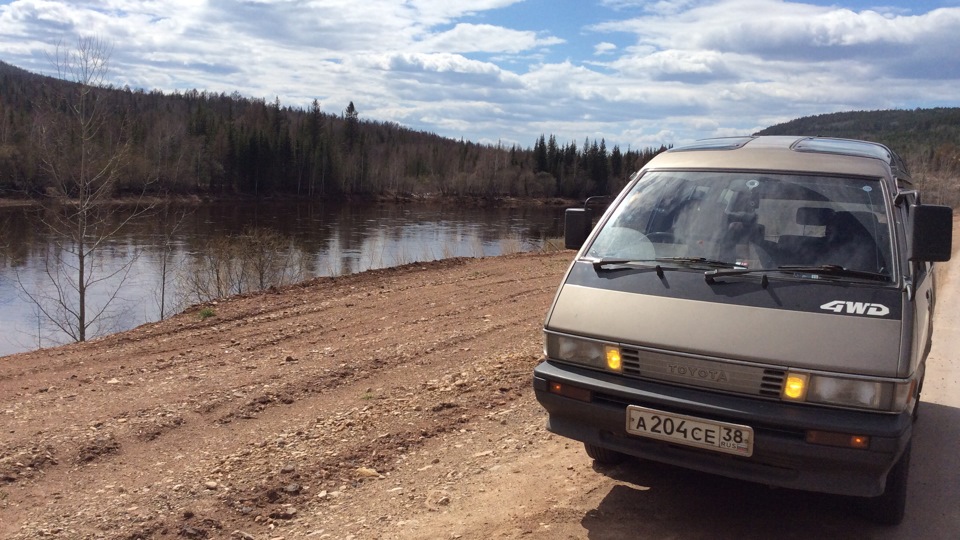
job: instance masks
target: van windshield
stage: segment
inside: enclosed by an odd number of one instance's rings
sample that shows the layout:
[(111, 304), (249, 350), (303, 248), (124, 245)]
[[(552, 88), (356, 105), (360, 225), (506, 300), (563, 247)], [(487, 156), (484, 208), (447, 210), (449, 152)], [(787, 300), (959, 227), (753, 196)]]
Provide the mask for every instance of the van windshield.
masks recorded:
[(591, 258), (643, 261), (675, 257), (694, 258), (728, 262), (731, 266), (753, 269), (775, 269), (782, 266), (830, 266), (891, 276), (891, 235), (880, 181), (871, 179), (783, 174), (693, 171), (650, 171), (641, 177), (605, 223), (586, 253)]

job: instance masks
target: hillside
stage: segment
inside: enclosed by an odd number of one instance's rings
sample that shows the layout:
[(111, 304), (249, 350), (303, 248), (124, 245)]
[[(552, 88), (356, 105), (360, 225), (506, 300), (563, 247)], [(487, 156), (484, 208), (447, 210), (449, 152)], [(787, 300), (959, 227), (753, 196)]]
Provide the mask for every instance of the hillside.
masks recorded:
[[(447, 138), (364, 117), (361, 103), (336, 104), (341, 114), (325, 113), (316, 99), (308, 109), (286, 106), (279, 101), (193, 90), (168, 94), (155, 90), (86, 86), (31, 73), (0, 61), (0, 197), (40, 197), (55, 186), (50, 169), (69, 174), (79, 160), (69, 154), (70, 144), (53, 145), (49, 138), (58, 136), (77, 141), (77, 126), (64, 111), (88, 89), (104, 126), (91, 141), (90, 156), (121, 157), (113, 195), (149, 193), (256, 197), (295, 197), (316, 199), (431, 195), (485, 197), (553, 197), (582, 198), (588, 195), (617, 193), (631, 174), (666, 147), (639, 149), (607, 148), (604, 139), (562, 142), (547, 133), (529, 146), (484, 144)], [(885, 143), (902, 155), (919, 178), (946, 182), (947, 188), (935, 186), (940, 198), (952, 204), (960, 202), (960, 195), (950, 179), (960, 176), (960, 108), (842, 112), (802, 118), (762, 130), (760, 134), (818, 135), (865, 139)]]
[(362, 104), (336, 104), (342, 114), (326, 114), (316, 98), (308, 109), (286, 106), (278, 101), (193, 90), (168, 94), (159, 91), (79, 84), (33, 74), (0, 61), (0, 197), (41, 195), (53, 185), (52, 168), (68, 175), (80, 159), (67, 155), (70, 144), (56, 145), (49, 140), (61, 135), (79, 141), (77, 119), (65, 113), (71, 104), (87, 98), (99, 129), (90, 141), (90, 155), (103, 158), (117, 155), (121, 174), (113, 191), (119, 195), (145, 192), (223, 196), (331, 198), (433, 194), (457, 196), (576, 197), (619, 190), (629, 175), (659, 150), (607, 148), (603, 140), (557, 143), (555, 137), (541, 138), (537, 152), (529, 147), (492, 145), (446, 138), (363, 117)]
[(870, 140), (887, 145), (904, 155), (908, 155), (944, 145), (960, 146), (960, 108), (935, 108), (931, 109), (862, 111), (825, 114), (800, 118), (761, 130), (758, 135), (812, 135)]

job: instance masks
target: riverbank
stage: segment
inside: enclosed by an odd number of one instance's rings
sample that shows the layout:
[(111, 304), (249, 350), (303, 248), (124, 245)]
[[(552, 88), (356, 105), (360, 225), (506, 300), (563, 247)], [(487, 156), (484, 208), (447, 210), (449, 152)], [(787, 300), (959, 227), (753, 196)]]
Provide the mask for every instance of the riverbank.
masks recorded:
[[(517, 403), (528, 394), (530, 371), (540, 355), (542, 318), (573, 252), (559, 252), (476, 259), (453, 259), (315, 280), (266, 293), (243, 296), (197, 306), (173, 318), (85, 343), (0, 358), (0, 538), (220, 538), (240, 530), (239, 538), (300, 538), (321, 529), (336, 537), (377, 537), (370, 531), (388, 528), (395, 533), (418, 531), (404, 519), (448, 506), (452, 495), (442, 485), (526, 444), (526, 439), (543, 437), (540, 418), (517, 415)], [(477, 441), (452, 447), (449, 437), (477, 433)], [(488, 427), (498, 428), (497, 442), (479, 434)], [(528, 434), (511, 431), (529, 420)], [(442, 537), (440, 531), (424, 531), (424, 537)]]
[[(549, 250), (552, 240), (562, 235), (563, 207), (527, 205), (494, 209), (463, 203), (311, 203), (277, 199), (254, 201), (247, 199), (217, 203), (188, 199), (163, 201), (152, 211), (129, 220), (133, 207), (108, 208), (107, 223), (123, 230), (87, 260), (95, 276), (126, 276), (124, 264), (134, 264), (127, 281), (102, 282), (88, 290), (88, 314), (105, 305), (113, 291), (121, 291), (109, 313), (87, 336), (119, 331), (181, 311), (188, 305), (217, 297), (292, 283), (314, 277), (344, 274), (420, 261), (469, 256), (490, 256), (521, 251)], [(68, 338), (36, 314), (36, 307), (24, 293), (58, 299), (47, 271), (48, 258), (70, 243), (69, 235), (51, 236), (43, 225), (57, 220), (54, 208), (0, 208), (0, 329), (0, 356), (65, 342)], [(255, 261), (267, 261), (267, 267)]]

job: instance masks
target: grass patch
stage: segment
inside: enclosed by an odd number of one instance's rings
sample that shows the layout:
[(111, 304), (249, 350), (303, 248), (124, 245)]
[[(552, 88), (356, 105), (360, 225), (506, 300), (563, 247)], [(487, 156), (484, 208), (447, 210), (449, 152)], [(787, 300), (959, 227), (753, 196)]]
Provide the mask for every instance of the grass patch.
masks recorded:
[(201, 320), (205, 320), (216, 315), (215, 309), (208, 307), (203, 307), (199, 312), (199, 317)]

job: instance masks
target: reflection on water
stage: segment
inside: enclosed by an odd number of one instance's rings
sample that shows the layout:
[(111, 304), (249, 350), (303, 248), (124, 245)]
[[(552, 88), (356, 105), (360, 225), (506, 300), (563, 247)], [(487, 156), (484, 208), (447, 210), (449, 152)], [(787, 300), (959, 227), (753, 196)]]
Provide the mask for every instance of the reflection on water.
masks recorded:
[[(127, 275), (117, 298), (100, 322), (99, 332), (124, 330), (160, 318), (162, 297), (167, 316), (200, 299), (186, 275), (206, 255), (213, 240), (236, 236), (253, 228), (280, 233), (298, 259), (299, 278), (345, 274), (420, 261), (463, 256), (493, 256), (505, 252), (539, 250), (545, 239), (562, 235), (562, 209), (555, 207), (484, 208), (420, 205), (349, 205), (294, 202), (224, 203), (193, 205), (168, 205), (127, 226), (96, 254), (95, 274), (104, 278), (131, 263), (131, 272), (118, 274), (93, 287), (88, 294), (88, 314), (98, 311), (120, 285), (121, 276)], [(43, 210), (35, 207), (0, 208), (0, 355), (54, 345), (68, 340), (50, 324), (23, 292), (51, 291), (47, 256), (62, 239), (51, 237), (42, 226)], [(116, 219), (122, 218), (126, 210), (119, 210)]]

